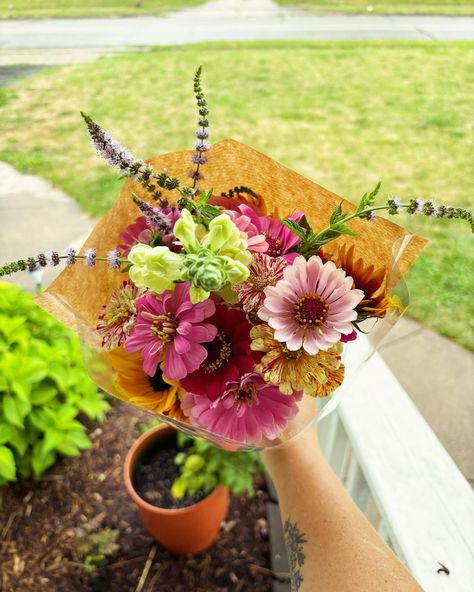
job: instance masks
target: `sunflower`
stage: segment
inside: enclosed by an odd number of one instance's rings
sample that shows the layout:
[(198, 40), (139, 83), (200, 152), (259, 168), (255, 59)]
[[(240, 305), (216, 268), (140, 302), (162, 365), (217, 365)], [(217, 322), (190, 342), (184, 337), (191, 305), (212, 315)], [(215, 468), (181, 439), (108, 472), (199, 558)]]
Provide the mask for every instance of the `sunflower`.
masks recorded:
[(356, 259), (354, 252), (354, 244), (346, 250), (346, 245), (343, 245), (338, 248), (337, 254), (331, 256), (320, 252), (319, 254), (323, 261), (332, 260), (336, 266), (341, 268), (345, 271), (347, 275), (353, 278), (355, 288), (362, 290), (364, 293), (364, 297), (355, 310), (364, 317), (385, 317), (389, 309), (400, 308), (400, 301), (387, 293), (387, 273), (384, 267), (377, 269), (372, 265), (366, 265), (361, 258)]
[(179, 382), (166, 379), (163, 374), (162, 364), (158, 367), (154, 376), (147, 375), (143, 369), (143, 360), (140, 353), (129, 354), (121, 347), (104, 354), (114, 371), (114, 381), (120, 389), (120, 393), (126, 401), (187, 423), (189, 422), (181, 409), (181, 399), (184, 393)]
[(289, 395), (296, 391), (302, 391), (307, 395), (315, 397), (325, 397), (329, 395), (342, 383), (344, 376), (344, 367), (340, 355), (340, 345), (333, 346), (327, 351), (320, 350), (316, 355), (310, 355), (302, 348), (296, 351), (290, 351), (286, 348), (285, 344), (274, 339), (274, 330), (264, 323), (253, 327), (250, 333), (252, 339), (251, 348), (257, 351), (265, 352), (255, 370), (261, 373), (265, 381), (278, 385), (281, 393)]

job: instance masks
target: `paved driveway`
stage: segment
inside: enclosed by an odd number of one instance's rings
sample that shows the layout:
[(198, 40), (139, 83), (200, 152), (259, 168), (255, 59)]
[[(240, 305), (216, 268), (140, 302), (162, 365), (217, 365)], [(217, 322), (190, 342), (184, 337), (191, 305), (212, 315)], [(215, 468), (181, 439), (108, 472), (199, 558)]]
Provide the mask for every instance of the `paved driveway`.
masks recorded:
[(177, 44), (206, 41), (274, 39), (317, 39), (321, 40), (360, 39), (474, 40), (474, 17), (350, 15), (317, 15), (299, 10), (279, 7), (270, 0), (212, 0), (202, 6), (173, 13), (163, 17), (146, 17), (30, 20), (12, 20), (0, 21), (0, 48), (8, 49), (101, 48), (120, 48), (128, 46), (143, 46)]

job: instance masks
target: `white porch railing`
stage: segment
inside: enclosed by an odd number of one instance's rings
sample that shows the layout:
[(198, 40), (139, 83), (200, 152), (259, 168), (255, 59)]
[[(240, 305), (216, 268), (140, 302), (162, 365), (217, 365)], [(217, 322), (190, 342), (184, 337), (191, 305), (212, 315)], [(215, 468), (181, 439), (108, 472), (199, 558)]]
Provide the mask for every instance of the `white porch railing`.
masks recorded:
[(357, 504), (427, 592), (472, 592), (474, 588), (474, 494), (470, 486), (405, 392), (378, 354), (375, 354), (356, 378), (345, 387), (346, 392), (337, 410), (321, 421), (318, 430), (322, 450)]

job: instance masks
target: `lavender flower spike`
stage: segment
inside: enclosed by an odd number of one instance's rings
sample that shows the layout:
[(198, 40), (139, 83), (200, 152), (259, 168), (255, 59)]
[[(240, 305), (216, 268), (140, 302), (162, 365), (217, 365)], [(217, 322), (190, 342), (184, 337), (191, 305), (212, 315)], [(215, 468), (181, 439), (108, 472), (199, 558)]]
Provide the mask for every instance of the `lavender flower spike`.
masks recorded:
[(167, 217), (157, 208), (142, 200), (135, 195), (133, 195), (132, 198), (135, 203), (147, 219), (147, 221), (151, 229), (161, 233), (167, 233), (171, 231), (171, 228)]
[(93, 248), (87, 248), (84, 254), (84, 263), (87, 267), (91, 267), (95, 265), (96, 263), (96, 250)]
[(66, 256), (66, 264), (67, 266), (72, 265), (76, 263), (76, 253), (75, 249), (71, 248), (67, 248), (65, 252)]
[(121, 262), (120, 259), (121, 255), (120, 251), (114, 250), (112, 250), (108, 252), (107, 260), (108, 264), (111, 269), (120, 269)]
[(81, 114), (85, 121), (93, 144), (100, 156), (110, 165), (118, 168), (121, 174), (124, 174), (138, 180), (147, 180), (151, 177), (153, 170), (151, 166), (147, 165), (142, 161), (135, 158), (127, 149), (122, 146), (106, 131), (98, 124), (87, 115), (81, 112)]

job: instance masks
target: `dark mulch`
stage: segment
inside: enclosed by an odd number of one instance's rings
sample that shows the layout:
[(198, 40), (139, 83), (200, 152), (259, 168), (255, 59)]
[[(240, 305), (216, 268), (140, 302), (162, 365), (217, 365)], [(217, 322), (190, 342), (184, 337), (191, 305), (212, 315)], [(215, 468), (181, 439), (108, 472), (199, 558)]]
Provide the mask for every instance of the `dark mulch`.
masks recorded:
[[(272, 584), (269, 560), (268, 531), (265, 505), (268, 498), (263, 479), (258, 479), (256, 496), (251, 499), (244, 497), (232, 499), (230, 511), (217, 543), (208, 551), (192, 557), (176, 557), (154, 544), (144, 529), (122, 483), (122, 467), (127, 450), (139, 433), (139, 424), (150, 421), (149, 415), (130, 406), (118, 404), (110, 413), (107, 421), (102, 427), (92, 426), (94, 448), (73, 459), (63, 459), (37, 483), (31, 481), (11, 486), (0, 491), (0, 592), (136, 592), (148, 558), (154, 558), (141, 592), (270, 592)], [(99, 529), (109, 527), (120, 530), (118, 540), (119, 548), (103, 567), (89, 575), (72, 563), (78, 536), (85, 524)]]
[(175, 464), (174, 459), (179, 452), (175, 436), (171, 437), (161, 441), (159, 448), (154, 448), (143, 456), (137, 464), (133, 477), (133, 484), (134, 488), (141, 498), (151, 504), (162, 508), (173, 509), (186, 507), (198, 502), (206, 496), (200, 492), (192, 494), (187, 493), (180, 499), (175, 499), (171, 493), (171, 487), (174, 481), (179, 475), (179, 467)]

